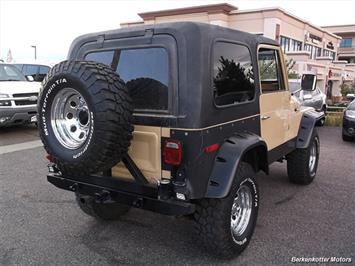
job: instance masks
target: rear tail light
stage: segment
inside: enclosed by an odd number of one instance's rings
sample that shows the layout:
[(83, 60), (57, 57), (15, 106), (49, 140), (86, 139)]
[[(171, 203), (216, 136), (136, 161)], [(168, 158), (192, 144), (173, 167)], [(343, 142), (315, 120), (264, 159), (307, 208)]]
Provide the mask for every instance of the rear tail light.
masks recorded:
[(181, 164), (182, 156), (182, 146), (180, 141), (170, 139), (165, 141), (163, 149), (163, 154), (164, 162), (167, 164), (177, 166)]

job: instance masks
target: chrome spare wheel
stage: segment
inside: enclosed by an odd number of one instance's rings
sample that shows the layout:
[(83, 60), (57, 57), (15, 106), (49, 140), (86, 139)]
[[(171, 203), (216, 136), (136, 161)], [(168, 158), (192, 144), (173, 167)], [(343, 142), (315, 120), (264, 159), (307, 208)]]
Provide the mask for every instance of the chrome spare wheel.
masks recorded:
[(57, 139), (64, 147), (72, 150), (80, 148), (87, 139), (92, 121), (91, 122), (90, 111), (84, 97), (76, 90), (72, 88), (64, 88), (58, 92), (53, 101), (51, 109), (51, 124), (55, 135)]
[(232, 206), (231, 217), (231, 231), (234, 241), (238, 241), (236, 238), (241, 236), (245, 231), (250, 221), (251, 214), (252, 208), (252, 193), (251, 189), (247, 186), (242, 184), (238, 190)]
[(309, 170), (311, 174), (314, 173), (316, 164), (317, 156), (317, 145), (315, 141), (312, 144), (312, 146), (310, 148), (309, 167)]

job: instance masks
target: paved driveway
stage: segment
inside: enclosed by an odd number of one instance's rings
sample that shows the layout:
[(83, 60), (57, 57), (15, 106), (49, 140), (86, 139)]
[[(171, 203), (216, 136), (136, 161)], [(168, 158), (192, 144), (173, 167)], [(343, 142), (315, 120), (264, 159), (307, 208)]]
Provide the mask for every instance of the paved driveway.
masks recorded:
[[(304, 187), (291, 184), (287, 181), (285, 164), (276, 163), (272, 165), (270, 177), (261, 173), (257, 176), (261, 192), (261, 203), (259, 217), (255, 233), (249, 246), (242, 255), (231, 261), (221, 261), (215, 259), (200, 249), (198, 242), (193, 233), (191, 221), (169, 217), (134, 209), (119, 221), (110, 223), (99, 222), (81, 212), (74, 202), (74, 194), (60, 190), (45, 182), (46, 168), (45, 154), (42, 148), (37, 148), (0, 154), (0, 265), (174, 265), (288, 265), (292, 257), (334, 256), (351, 257), (355, 260), (354, 232), (355, 172), (355, 143), (342, 143), (340, 128), (320, 128), (321, 154), (319, 169), (316, 179), (310, 186)], [(36, 139), (36, 131), (15, 131), (0, 134), (0, 145), (6, 145), (20, 141), (31, 141)]]

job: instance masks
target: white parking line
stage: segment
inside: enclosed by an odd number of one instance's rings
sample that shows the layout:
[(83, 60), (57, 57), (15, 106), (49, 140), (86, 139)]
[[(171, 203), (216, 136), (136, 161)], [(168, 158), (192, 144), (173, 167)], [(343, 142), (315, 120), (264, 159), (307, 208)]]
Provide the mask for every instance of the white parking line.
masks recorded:
[(22, 143), (14, 144), (10, 145), (0, 146), (0, 155), (3, 154), (11, 153), (13, 152), (25, 150), (39, 147), (43, 146), (42, 142), (39, 140), (35, 140), (37, 141), (31, 141)]

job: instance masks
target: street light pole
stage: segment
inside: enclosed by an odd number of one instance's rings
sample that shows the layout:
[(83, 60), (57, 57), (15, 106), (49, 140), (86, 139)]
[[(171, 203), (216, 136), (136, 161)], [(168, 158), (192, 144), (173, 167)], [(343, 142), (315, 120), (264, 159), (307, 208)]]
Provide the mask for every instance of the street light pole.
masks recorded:
[(37, 58), (37, 46), (35, 45), (31, 45), (32, 48), (34, 48), (34, 53), (35, 51), (34, 57), (36, 61)]

